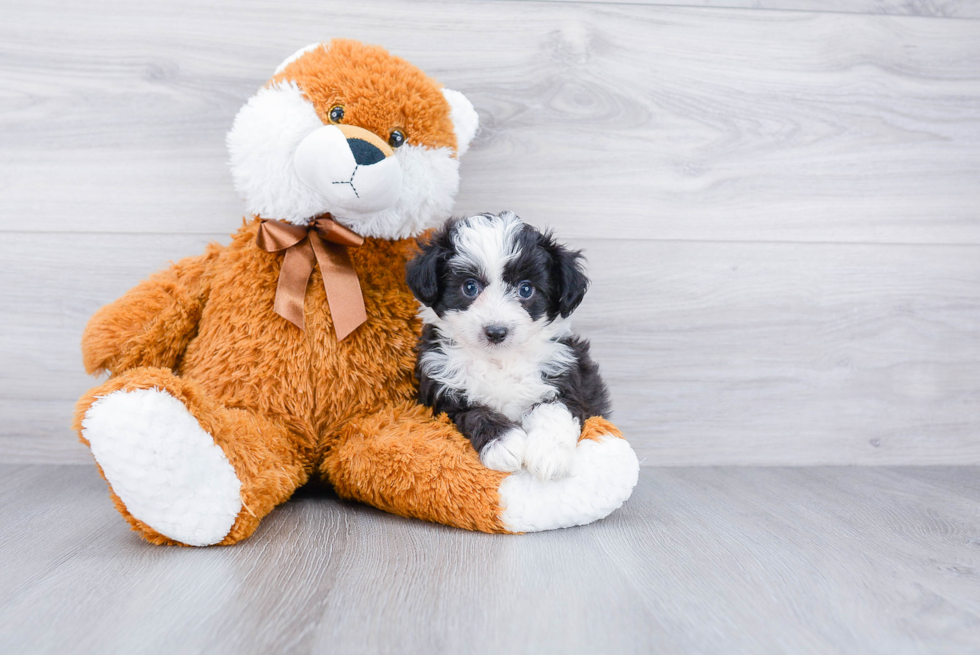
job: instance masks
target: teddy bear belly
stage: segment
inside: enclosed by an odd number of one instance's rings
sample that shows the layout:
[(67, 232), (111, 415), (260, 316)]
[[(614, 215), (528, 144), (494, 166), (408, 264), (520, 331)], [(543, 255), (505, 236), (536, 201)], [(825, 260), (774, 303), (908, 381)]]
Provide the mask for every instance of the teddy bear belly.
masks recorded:
[(351, 419), (378, 411), (386, 405), (415, 399), (414, 365), (419, 326), (414, 314), (414, 298), (394, 299), (391, 293), (364, 295), (369, 320), (338, 345), (325, 297), (312, 283), (306, 299), (305, 332), (265, 309), (273, 303), (259, 300), (244, 308), (237, 299), (211, 296), (196, 337), (188, 346), (178, 373), (201, 384), (208, 393), (224, 404), (283, 419), (320, 441), (327, 440)]

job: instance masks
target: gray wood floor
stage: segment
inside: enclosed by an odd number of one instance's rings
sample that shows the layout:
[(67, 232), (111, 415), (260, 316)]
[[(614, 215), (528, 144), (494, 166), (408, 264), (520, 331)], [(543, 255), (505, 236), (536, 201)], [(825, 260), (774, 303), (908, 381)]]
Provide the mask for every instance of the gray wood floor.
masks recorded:
[(73, 401), (94, 382), (81, 371), (78, 341), (87, 317), (169, 260), (199, 252), (208, 239), (224, 240), (239, 222), (242, 206), (232, 188), (223, 140), (235, 113), (284, 57), (308, 42), (344, 35), (384, 45), (470, 97), (480, 113), (483, 129), (463, 162), (460, 213), (510, 208), (585, 248), (595, 285), (575, 319), (578, 330), (590, 337), (613, 392), (615, 416), (647, 464), (980, 464), (980, 20), (980, 2), (961, 0), (680, 0), (673, 2), (477, 2), (285, 0), (281, 2), (49, 0), (0, 3), (0, 371), (0, 462), (87, 463), (88, 455), (68, 431)]
[(972, 467), (869, 468), (646, 468), (629, 504), (608, 519), (587, 527), (523, 536), (486, 536), (394, 517), (364, 506), (342, 503), (327, 492), (306, 492), (275, 511), (251, 540), (232, 548), (195, 549), (154, 547), (140, 541), (115, 513), (94, 468), (73, 466), (0, 466), (0, 653), (19, 653), (720, 653), (976, 654), (980, 648), (980, 470)]

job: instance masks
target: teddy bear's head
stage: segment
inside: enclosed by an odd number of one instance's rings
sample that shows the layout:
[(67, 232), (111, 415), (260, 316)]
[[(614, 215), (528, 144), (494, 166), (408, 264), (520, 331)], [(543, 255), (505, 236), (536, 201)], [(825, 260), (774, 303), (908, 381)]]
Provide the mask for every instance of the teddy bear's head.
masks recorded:
[(251, 98), (239, 112), (227, 137), (235, 186), (244, 197), (249, 214), (305, 225), (314, 217), (327, 212), (360, 235), (390, 239), (416, 235), (449, 215), (459, 183), (458, 156), (464, 153), (477, 130), (478, 116), (463, 94), (443, 87), (416, 67), (378, 47), (365, 45), (355, 41), (338, 39), (308, 46), (281, 63), (270, 82)]

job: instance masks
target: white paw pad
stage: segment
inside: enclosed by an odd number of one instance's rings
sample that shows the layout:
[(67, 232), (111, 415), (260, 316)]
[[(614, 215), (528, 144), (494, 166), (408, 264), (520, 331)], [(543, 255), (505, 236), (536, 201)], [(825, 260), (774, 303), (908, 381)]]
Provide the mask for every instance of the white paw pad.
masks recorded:
[(242, 508), (239, 479), (224, 453), (181, 402), (166, 392), (155, 388), (128, 392), (117, 391), (99, 399), (89, 408), (82, 422), (82, 434), (90, 443), (92, 453), (115, 492), (132, 515), (166, 537), (193, 546), (205, 546), (220, 542), (228, 533)]
[(528, 436), (523, 429), (515, 427), (510, 430), (485, 446), (480, 454), (481, 461), (485, 467), (502, 472), (514, 472), (521, 468)]

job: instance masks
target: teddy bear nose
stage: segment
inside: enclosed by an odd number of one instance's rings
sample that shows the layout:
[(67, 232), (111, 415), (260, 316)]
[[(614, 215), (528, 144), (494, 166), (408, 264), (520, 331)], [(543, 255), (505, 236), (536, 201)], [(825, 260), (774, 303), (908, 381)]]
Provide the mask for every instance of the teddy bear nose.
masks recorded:
[(356, 163), (362, 166), (372, 165), (385, 159), (385, 155), (379, 148), (365, 140), (358, 138), (348, 138), (347, 141)]
[(506, 327), (498, 325), (485, 326), (484, 331), (489, 341), (496, 344), (501, 343), (506, 337), (508, 333), (508, 329)]

